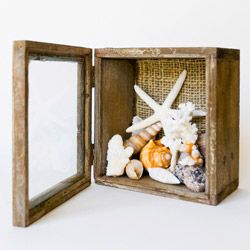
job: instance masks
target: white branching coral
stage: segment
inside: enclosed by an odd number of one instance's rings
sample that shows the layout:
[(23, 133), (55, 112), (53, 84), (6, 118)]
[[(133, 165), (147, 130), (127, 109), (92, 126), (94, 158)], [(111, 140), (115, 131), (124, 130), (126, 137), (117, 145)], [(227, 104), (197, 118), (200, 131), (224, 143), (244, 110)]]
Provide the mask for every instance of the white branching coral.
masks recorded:
[(129, 161), (129, 159), (133, 153), (133, 148), (131, 147), (124, 148), (123, 143), (122, 137), (119, 135), (114, 135), (110, 140), (108, 144), (107, 160), (108, 162), (106, 170), (106, 175), (109, 176), (120, 176), (124, 174), (124, 170), (126, 166)]
[(190, 102), (186, 103), (183, 103), (179, 105), (179, 110), (175, 110), (171, 115), (166, 118), (167, 119), (165, 123), (166, 124), (165, 135), (162, 139), (162, 143), (166, 146), (176, 150), (183, 151), (182, 148), (185, 144), (194, 144), (196, 141), (198, 136), (197, 133), (198, 130), (196, 124), (191, 123), (193, 111), (195, 110), (195, 106)]
[[(180, 109), (174, 111), (171, 115), (166, 118), (165, 125), (165, 131), (164, 129), (165, 135), (161, 141), (165, 146), (169, 147), (174, 158), (171, 164), (172, 170), (175, 166), (177, 161), (177, 155), (178, 151), (182, 152), (186, 152), (186, 145), (191, 145), (195, 144), (198, 136), (197, 134), (198, 130), (196, 124), (191, 123), (192, 117), (197, 110), (195, 110), (195, 105), (190, 102), (185, 103), (181, 103), (178, 108)], [(185, 158), (184, 160), (184, 154), (181, 159), (182, 163), (189, 165), (194, 165), (194, 162), (191, 157)], [(196, 148), (194, 154), (197, 151)], [(185, 156), (189, 156), (186, 153)]]

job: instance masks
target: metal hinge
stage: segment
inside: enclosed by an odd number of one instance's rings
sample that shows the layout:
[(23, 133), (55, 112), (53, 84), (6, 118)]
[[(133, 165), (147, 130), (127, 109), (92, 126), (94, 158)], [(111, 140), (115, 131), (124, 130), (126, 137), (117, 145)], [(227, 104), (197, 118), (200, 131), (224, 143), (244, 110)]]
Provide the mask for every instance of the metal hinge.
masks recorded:
[(92, 157), (91, 161), (92, 159), (92, 165), (94, 165), (94, 159), (95, 161), (94, 152), (95, 154), (94, 144), (92, 144), (92, 154), (91, 159)]
[(92, 70), (91, 75), (92, 73), (91, 80), (92, 88), (96, 87), (95, 86), (95, 66), (92, 66)]

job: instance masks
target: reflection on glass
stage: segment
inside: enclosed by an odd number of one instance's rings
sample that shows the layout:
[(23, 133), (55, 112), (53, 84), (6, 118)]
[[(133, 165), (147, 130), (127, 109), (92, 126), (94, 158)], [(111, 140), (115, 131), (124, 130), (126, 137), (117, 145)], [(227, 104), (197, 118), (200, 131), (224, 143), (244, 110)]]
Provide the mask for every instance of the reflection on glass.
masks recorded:
[(29, 197), (31, 198), (58, 183), (68, 177), (74, 175), (77, 171), (77, 79), (77, 62), (40, 61), (30, 60), (29, 69), (29, 132)]

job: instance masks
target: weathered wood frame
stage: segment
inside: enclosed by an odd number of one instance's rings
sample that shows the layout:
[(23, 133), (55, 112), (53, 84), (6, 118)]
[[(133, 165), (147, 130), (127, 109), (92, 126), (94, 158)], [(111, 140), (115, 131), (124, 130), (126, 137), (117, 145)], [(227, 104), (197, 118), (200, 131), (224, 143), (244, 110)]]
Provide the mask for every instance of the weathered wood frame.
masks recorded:
[[(114, 49), (111, 48), (107, 49), (97, 49), (95, 52), (95, 82), (96, 90), (95, 103), (96, 107), (95, 118), (95, 157), (94, 166), (96, 183), (110, 186), (176, 198), (208, 204), (215, 205), (221, 201), (238, 187), (239, 179), (239, 50), (216, 48), (150, 48)], [(143, 178), (139, 181), (134, 181), (124, 177), (113, 178), (105, 176), (106, 157), (107, 145), (108, 140), (115, 132), (125, 136), (124, 132), (130, 121), (133, 115), (132, 88), (127, 86), (133, 84), (133, 80), (134, 74), (132, 62), (134, 60), (144, 58), (205, 58), (206, 64), (206, 75), (207, 113), (206, 126), (207, 139), (206, 166), (207, 180), (205, 193), (194, 193), (189, 191), (178, 186), (162, 184)], [(117, 97), (120, 91), (122, 94), (117, 98), (121, 103), (112, 103), (111, 96)], [(112, 109), (112, 105), (116, 105), (116, 110)], [(113, 116), (108, 116), (110, 111)], [(126, 119), (122, 117), (125, 113)]]
[[(97, 49), (95, 56), (95, 94), (95, 155), (94, 166), (96, 183), (116, 187), (197, 202), (216, 205), (237, 188), (239, 180), (239, 64), (239, 50), (215, 48), (137, 48), (135, 49)], [(92, 74), (92, 49), (27, 41), (18, 41), (14, 43), (13, 66), (13, 225), (25, 227), (32, 223), (80, 191), (90, 185), (90, 168), (93, 158), (91, 139), (91, 92), (94, 82), (91, 78)], [(193, 193), (178, 186), (157, 183), (147, 178), (137, 182), (124, 177), (114, 178), (105, 176), (107, 142), (112, 130), (123, 135), (125, 130), (133, 115), (134, 98), (132, 88), (135, 72), (135, 60), (145, 58), (204, 58), (206, 63), (207, 113), (206, 123), (207, 141), (206, 163), (207, 175), (206, 193)], [(28, 78), (28, 63), (30, 59), (38, 60), (43, 59), (48, 60), (73, 61), (78, 62), (78, 119), (77, 174), (56, 185), (30, 201), (28, 195), (28, 92), (29, 87)], [(110, 107), (109, 111), (115, 119), (111, 120), (104, 111), (106, 106)], [(123, 111), (127, 117), (123, 119)], [(114, 77), (120, 80), (112, 81)], [(117, 105), (117, 110), (111, 109)], [(114, 99), (108, 98), (113, 95)], [(119, 97), (115, 95), (120, 92)]]
[[(90, 174), (90, 168), (92, 161), (91, 126), (91, 90), (92, 50), (87, 48), (69, 46), (28, 41), (14, 41), (13, 66), (13, 224), (16, 226), (24, 227), (29, 225), (88, 186), (89, 186), (91, 181)], [(73, 61), (78, 63), (77, 112), (77, 174), (66, 179), (37, 196), (29, 200), (29, 165), (28, 160), (29, 156), (28, 147), (28, 112), (29, 82), (28, 78), (29, 62), (30, 59), (36, 60), (69, 61)]]

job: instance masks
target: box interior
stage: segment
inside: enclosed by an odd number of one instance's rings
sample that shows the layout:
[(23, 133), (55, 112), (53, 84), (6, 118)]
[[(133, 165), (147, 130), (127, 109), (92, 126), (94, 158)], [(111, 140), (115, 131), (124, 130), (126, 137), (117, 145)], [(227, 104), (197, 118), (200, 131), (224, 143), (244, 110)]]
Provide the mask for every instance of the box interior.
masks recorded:
[[(207, 110), (206, 95), (207, 97), (206, 70), (206, 62), (205, 58), (171, 58), (149, 59), (119, 59), (101, 58), (100, 91), (100, 120), (98, 120), (101, 132), (98, 139), (100, 154), (95, 171), (96, 182), (103, 184), (138, 190), (143, 189), (148, 189), (149, 192), (156, 192), (160, 191), (169, 195), (176, 195), (186, 197), (190, 196), (202, 199), (206, 197), (208, 186), (205, 193), (194, 193), (181, 184), (179, 185), (171, 185), (165, 184), (155, 181), (149, 177), (145, 170), (144, 175), (140, 180), (130, 180), (127, 176), (117, 177), (108, 177), (105, 175), (106, 169), (107, 145), (110, 138), (116, 134), (120, 134), (125, 139), (132, 135), (125, 132), (126, 128), (130, 126), (133, 116), (137, 115), (142, 118), (146, 118), (154, 112), (136, 95), (133, 87), (136, 83), (156, 101), (161, 104), (164, 100), (176, 81), (181, 72), (185, 69), (187, 70), (187, 77), (181, 91), (171, 108), (177, 108), (180, 103), (186, 102), (190, 101), (194, 103), (197, 109)], [(199, 132), (206, 132), (206, 117), (194, 118), (193, 120), (197, 125)], [(161, 137), (162, 133), (157, 136)]]

